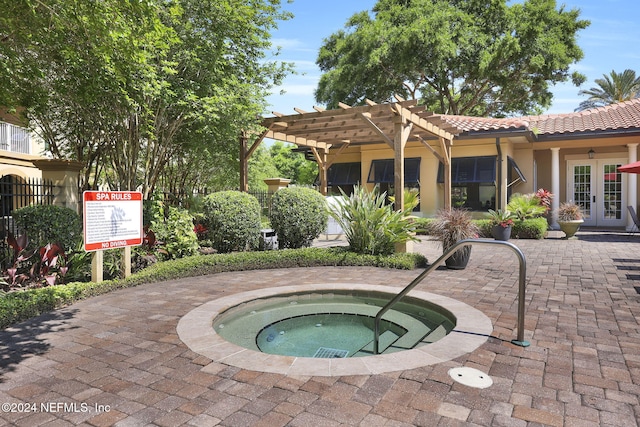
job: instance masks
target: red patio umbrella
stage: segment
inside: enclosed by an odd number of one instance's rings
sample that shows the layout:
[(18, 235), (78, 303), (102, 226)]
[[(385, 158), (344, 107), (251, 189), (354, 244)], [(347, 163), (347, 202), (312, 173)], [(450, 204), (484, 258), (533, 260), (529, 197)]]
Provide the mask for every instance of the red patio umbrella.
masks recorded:
[(640, 174), (640, 161), (637, 161), (632, 163), (618, 167), (617, 169), (619, 172), (632, 173)]

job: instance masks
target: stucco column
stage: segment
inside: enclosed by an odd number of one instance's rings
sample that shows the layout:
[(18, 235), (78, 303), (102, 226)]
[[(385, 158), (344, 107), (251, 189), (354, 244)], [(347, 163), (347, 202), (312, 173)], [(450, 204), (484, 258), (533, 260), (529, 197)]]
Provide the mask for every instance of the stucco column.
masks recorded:
[(557, 216), (556, 212), (559, 207), (560, 203), (560, 170), (559, 147), (551, 148), (552, 157), (551, 160), (551, 191), (554, 196), (552, 201), (551, 207), (552, 211), (551, 228), (558, 229), (559, 227), (557, 223)]
[(61, 191), (54, 195), (53, 205), (67, 207), (81, 213), (82, 207), (79, 198), (79, 180), (78, 175), (83, 166), (81, 162), (53, 159), (33, 160), (34, 165), (42, 171), (42, 178), (52, 181), (55, 186), (59, 187)]
[[(638, 210), (637, 189), (637, 182), (638, 178), (636, 174), (627, 174), (627, 205), (633, 206), (636, 211)], [(637, 143), (627, 144), (628, 152), (628, 163), (632, 163), (637, 161), (637, 149), (638, 145)], [(626, 228), (629, 232), (634, 226), (633, 220), (630, 215), (627, 215), (627, 224)]]

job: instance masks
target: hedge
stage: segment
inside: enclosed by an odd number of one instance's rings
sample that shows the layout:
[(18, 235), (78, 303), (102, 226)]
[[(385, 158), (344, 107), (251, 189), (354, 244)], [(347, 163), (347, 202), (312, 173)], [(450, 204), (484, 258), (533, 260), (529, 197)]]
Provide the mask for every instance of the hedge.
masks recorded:
[(76, 301), (115, 290), (155, 282), (225, 272), (281, 268), (331, 266), (367, 266), (400, 269), (409, 269), (426, 267), (427, 261), (424, 256), (414, 253), (400, 253), (389, 256), (381, 256), (361, 255), (350, 252), (345, 247), (309, 248), (259, 252), (247, 252), (207, 255), (197, 255), (155, 264), (125, 279), (83, 283), (77, 282), (64, 285), (59, 285), (0, 294), (0, 330), (13, 324), (70, 304)]

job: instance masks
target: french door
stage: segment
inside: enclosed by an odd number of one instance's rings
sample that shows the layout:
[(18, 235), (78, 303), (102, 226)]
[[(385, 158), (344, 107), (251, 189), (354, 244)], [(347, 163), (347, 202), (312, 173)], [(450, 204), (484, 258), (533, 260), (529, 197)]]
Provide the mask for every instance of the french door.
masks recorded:
[(625, 225), (626, 209), (626, 182), (616, 168), (626, 163), (625, 159), (592, 159), (588, 160), (576, 160), (568, 161), (567, 188), (568, 199), (583, 207), (585, 226), (612, 227), (621, 227)]

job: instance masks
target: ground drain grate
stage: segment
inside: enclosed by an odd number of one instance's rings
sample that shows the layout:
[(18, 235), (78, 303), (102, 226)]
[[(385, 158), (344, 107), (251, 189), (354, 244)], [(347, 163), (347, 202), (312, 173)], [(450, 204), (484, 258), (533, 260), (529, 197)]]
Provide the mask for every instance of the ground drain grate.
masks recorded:
[(451, 378), (460, 383), (467, 386), (477, 388), (485, 388), (490, 387), (493, 383), (492, 378), (483, 372), (473, 368), (465, 367), (460, 367), (456, 368), (453, 368), (448, 371)]
[(320, 347), (316, 352), (313, 357), (316, 358), (346, 358), (349, 353), (349, 350), (334, 349), (330, 348)]

